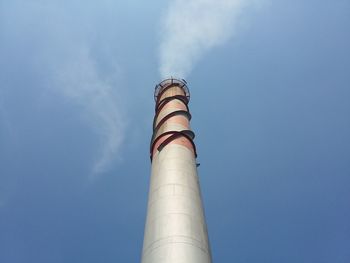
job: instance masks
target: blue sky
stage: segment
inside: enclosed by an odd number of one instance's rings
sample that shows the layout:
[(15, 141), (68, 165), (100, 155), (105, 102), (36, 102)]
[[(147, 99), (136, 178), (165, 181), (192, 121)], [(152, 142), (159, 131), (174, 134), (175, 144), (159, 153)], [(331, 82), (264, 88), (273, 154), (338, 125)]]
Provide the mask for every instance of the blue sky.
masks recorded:
[[(150, 167), (148, 151), (154, 107), (153, 95), (154, 85), (160, 80), (159, 63), (164, 15), (173, 1), (80, 1), (37, 1), (1, 0), (0, 5), (0, 263), (140, 262)], [(187, 77), (191, 94), (192, 127), (196, 134), (200, 177), (214, 262), (319, 263), (350, 263), (350, 47), (350, 2), (346, 0), (329, 1), (271, 0), (258, 8), (247, 8), (238, 19), (231, 38), (202, 53)]]

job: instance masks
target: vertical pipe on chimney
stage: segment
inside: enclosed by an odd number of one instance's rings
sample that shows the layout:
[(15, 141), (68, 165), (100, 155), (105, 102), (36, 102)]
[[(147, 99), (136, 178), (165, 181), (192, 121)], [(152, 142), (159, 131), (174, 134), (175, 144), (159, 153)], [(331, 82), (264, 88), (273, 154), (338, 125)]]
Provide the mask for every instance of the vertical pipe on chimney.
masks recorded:
[(171, 78), (164, 81), (157, 85), (155, 93), (156, 107), (150, 151), (152, 163), (152, 169), (146, 222), (142, 256), (142, 263), (211, 263), (211, 256), (207, 230), (204, 214), (196, 164), (196, 148), (193, 142), (194, 134), (190, 128), (190, 122), (191, 116), (188, 108), (189, 92), (185, 81)]

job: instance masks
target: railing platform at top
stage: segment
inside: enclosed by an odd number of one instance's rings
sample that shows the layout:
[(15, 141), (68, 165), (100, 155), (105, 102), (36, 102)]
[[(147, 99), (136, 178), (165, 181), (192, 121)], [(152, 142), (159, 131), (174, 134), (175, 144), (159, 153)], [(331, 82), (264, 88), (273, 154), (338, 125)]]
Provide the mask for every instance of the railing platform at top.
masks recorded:
[(162, 81), (158, 84), (155, 86), (155, 90), (154, 97), (155, 101), (157, 102), (159, 94), (160, 94), (166, 89), (169, 87), (173, 86), (177, 86), (183, 89), (188, 100), (190, 99), (190, 94), (189, 90), (187, 86), (187, 82), (183, 79), (179, 79), (171, 77)]

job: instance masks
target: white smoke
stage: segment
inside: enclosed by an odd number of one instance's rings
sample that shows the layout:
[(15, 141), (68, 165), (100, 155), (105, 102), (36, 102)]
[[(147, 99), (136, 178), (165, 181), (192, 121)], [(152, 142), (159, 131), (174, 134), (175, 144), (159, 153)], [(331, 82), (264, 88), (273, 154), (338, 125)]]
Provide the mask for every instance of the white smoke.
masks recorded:
[(161, 33), (160, 60), (160, 73), (162, 77), (167, 77), (171, 75), (184, 78), (189, 74), (194, 65), (203, 54), (210, 49), (224, 43), (236, 33), (238, 23), (243, 10), (249, 6), (259, 4), (260, 0), (173, 0), (169, 6), (163, 18)]
[[(116, 92), (120, 92), (120, 89), (116, 90), (113, 84), (99, 73), (98, 68), (91, 56), (87, 47), (80, 50), (76, 50), (72, 59), (67, 61), (57, 69), (54, 75), (56, 90), (71, 101), (81, 107), (84, 114), (84, 118), (96, 132), (100, 139), (100, 148), (96, 155), (96, 161), (93, 166), (93, 175), (99, 174), (107, 170), (111, 164), (119, 155), (120, 146), (124, 139), (124, 131), (126, 123), (124, 121), (119, 99), (121, 97)], [(118, 70), (114, 73), (118, 76)]]

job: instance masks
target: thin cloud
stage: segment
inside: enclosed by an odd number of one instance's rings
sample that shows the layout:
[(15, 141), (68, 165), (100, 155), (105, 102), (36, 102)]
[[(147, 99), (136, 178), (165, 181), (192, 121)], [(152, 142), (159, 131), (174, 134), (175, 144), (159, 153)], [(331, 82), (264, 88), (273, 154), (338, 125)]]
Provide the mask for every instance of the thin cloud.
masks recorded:
[(76, 4), (68, 1), (38, 2), (26, 2), (13, 0), (0, 11), (5, 22), (2, 33), (12, 38), (13, 42), (18, 43), (17, 51), (25, 50), (22, 56), (26, 56), (25, 61), (33, 72), (40, 72), (40, 76), (37, 80), (36, 86), (47, 88), (38, 92), (53, 91), (55, 95), (60, 95), (62, 100), (67, 100), (73, 104), (79, 105), (80, 112), (75, 112), (71, 114), (78, 114), (87, 122), (95, 133), (96, 145), (98, 145), (96, 150), (95, 163), (91, 164), (91, 173), (95, 175), (103, 173), (108, 170), (111, 166), (120, 156), (120, 147), (123, 142), (126, 124), (125, 117), (119, 94), (123, 91), (120, 84), (121, 72), (118, 60), (110, 49), (105, 50), (100, 39), (95, 38), (95, 32), (104, 32), (104, 25), (98, 23), (100, 18), (94, 11), (94, 6), (84, 6), (77, 8)]
[[(124, 133), (126, 124), (122, 113), (122, 109), (118, 106), (119, 98), (116, 92), (117, 88), (109, 80), (99, 73), (97, 66), (92, 57), (87, 47), (76, 51), (74, 56), (58, 67), (54, 75), (54, 86), (56, 90), (73, 103), (77, 104), (81, 107), (84, 118), (96, 132), (100, 139), (100, 147), (96, 161), (93, 166), (93, 174), (100, 174), (108, 170), (113, 161), (119, 157), (119, 151), (124, 138)], [(117, 71), (114, 75), (118, 75)]]

